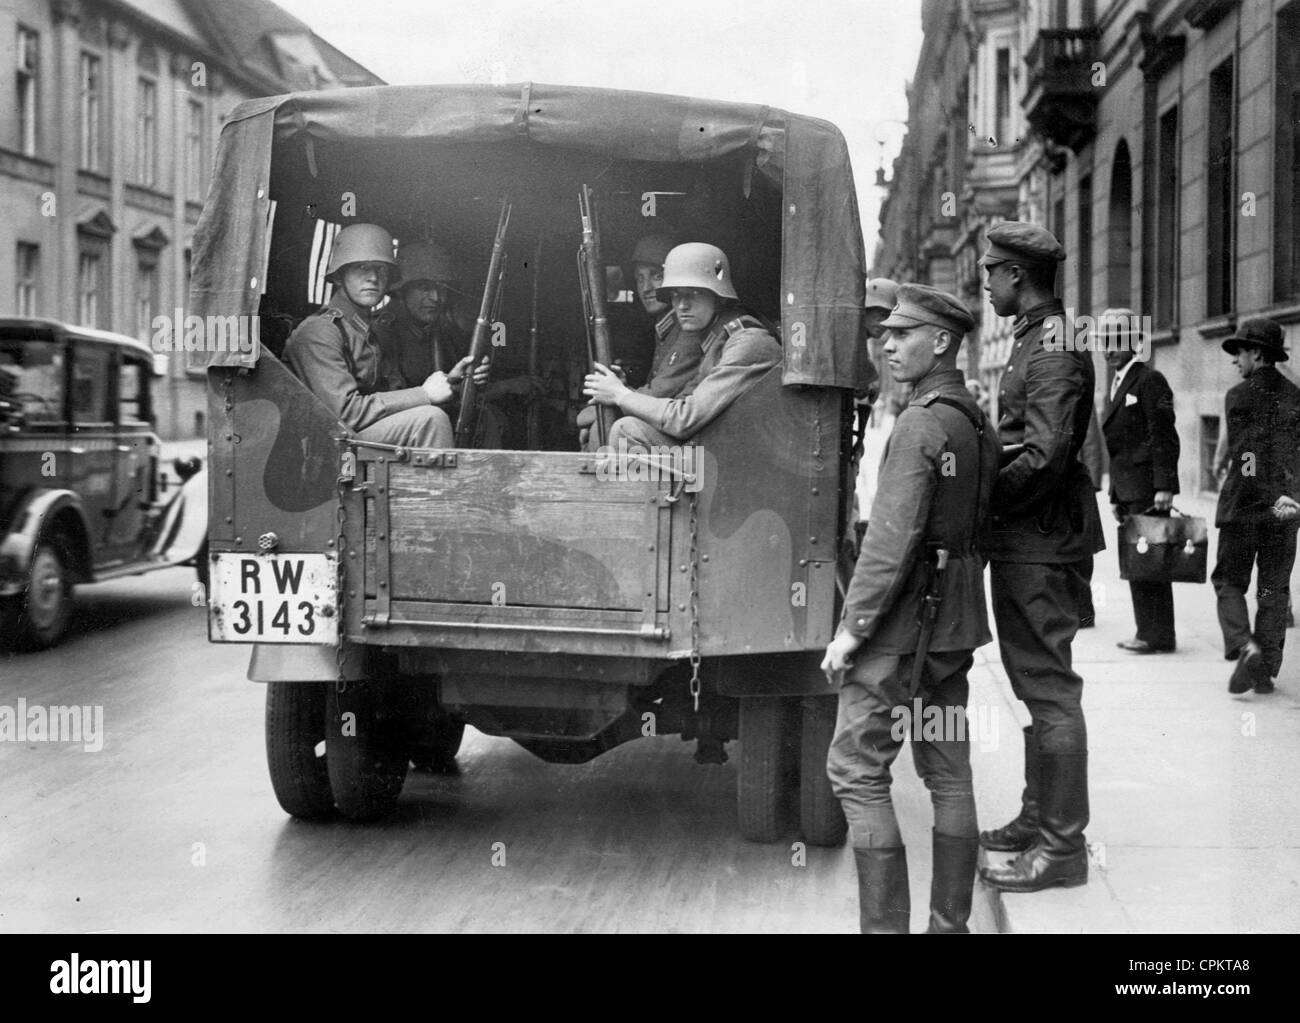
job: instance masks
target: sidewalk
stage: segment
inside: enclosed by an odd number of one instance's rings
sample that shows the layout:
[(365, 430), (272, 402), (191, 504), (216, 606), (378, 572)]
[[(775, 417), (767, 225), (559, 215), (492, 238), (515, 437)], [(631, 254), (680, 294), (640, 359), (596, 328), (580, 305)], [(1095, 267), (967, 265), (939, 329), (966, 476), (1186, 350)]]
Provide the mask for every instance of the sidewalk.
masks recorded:
[[(1179, 650), (1172, 654), (1140, 656), (1117, 649), (1116, 643), (1135, 634), (1129, 585), (1119, 578), (1114, 523), (1104, 499), (1101, 505), (1108, 549), (1097, 556), (1094, 580), (1097, 626), (1080, 632), (1074, 644), (1074, 665), (1083, 678), (1090, 751), (1090, 881), (1087, 886), (1025, 895), (999, 893), (977, 884), (977, 921), (1015, 933), (1082, 933), (1292, 932), (1300, 929), (1300, 798), (1300, 630), (1288, 630), (1285, 659), (1274, 695), (1228, 695), (1227, 681), (1232, 665), (1223, 658), (1212, 585), (1174, 585)], [(1023, 780), (1022, 725), (1029, 722), (1023, 706), (1012, 694), (994, 642), (978, 650), (971, 678), (972, 758), (981, 828), (999, 827), (1017, 813)], [(1209, 569), (1213, 571), (1216, 543), (1213, 502), (1179, 495), (1175, 506), (1186, 514), (1205, 517), (1210, 527)], [(985, 723), (997, 719), (997, 743), (979, 743), (981, 714)]]

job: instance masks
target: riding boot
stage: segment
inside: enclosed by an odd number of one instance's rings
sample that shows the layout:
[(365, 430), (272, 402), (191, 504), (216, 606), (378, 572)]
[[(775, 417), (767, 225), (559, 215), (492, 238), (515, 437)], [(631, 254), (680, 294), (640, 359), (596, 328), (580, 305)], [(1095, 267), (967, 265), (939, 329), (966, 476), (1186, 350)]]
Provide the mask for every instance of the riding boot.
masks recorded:
[(994, 851), (1022, 851), (1029, 848), (1038, 837), (1039, 821), (1039, 787), (1038, 746), (1034, 729), (1031, 724), (1023, 729), (1025, 750), (1024, 764), (1025, 788), (1022, 797), (1022, 807), (1018, 816), (1008, 824), (995, 830), (980, 832), (979, 845), (986, 849)]
[(979, 875), (992, 887), (1011, 892), (1036, 892), (1052, 886), (1071, 887), (1086, 884), (1088, 874), (1087, 853), (1084, 831), (1089, 819), (1086, 753), (1040, 753), (1040, 823), (1038, 841), (1010, 862), (996, 866), (981, 866)]
[(933, 830), (932, 877), (929, 924), (926, 933), (969, 933), (967, 922), (971, 913), (973, 889), (979, 846), (977, 837), (952, 837)]
[(854, 847), (854, 851), (858, 874), (860, 910), (860, 928), (862, 934), (879, 933), (904, 934), (909, 933), (910, 897), (905, 847), (861, 848)]

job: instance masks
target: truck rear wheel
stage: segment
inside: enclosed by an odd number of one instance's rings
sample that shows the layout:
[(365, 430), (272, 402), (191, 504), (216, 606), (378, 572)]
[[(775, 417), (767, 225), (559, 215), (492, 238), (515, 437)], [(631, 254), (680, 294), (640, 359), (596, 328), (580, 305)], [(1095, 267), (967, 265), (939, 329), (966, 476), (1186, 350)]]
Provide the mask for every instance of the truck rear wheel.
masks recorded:
[(800, 828), (804, 839), (810, 846), (837, 847), (844, 842), (847, 831), (847, 824), (841, 803), (833, 791), (826, 770), (827, 752), (834, 735), (838, 707), (836, 698), (807, 697), (802, 700), (800, 791)]
[(741, 697), (739, 718), (740, 763), (738, 769), (738, 813), (740, 832), (745, 839), (756, 842), (776, 842), (787, 832), (794, 785), (796, 762), (791, 740), (793, 735), (791, 701), (781, 697)]
[(319, 683), (303, 682), (269, 682), (267, 690), (265, 728), (268, 765), (274, 793), (282, 808), (292, 816), (307, 820), (324, 819), (334, 814), (334, 802), (325, 758), (325, 686)]
[(344, 693), (340, 694), (337, 685), (326, 685), (326, 764), (334, 805), (346, 819), (361, 822), (374, 821), (387, 815), (394, 809), (404, 782), (408, 765), (408, 755), (404, 743), (397, 741), (395, 729), (387, 726), (382, 714), (382, 689), (373, 682), (349, 682)]

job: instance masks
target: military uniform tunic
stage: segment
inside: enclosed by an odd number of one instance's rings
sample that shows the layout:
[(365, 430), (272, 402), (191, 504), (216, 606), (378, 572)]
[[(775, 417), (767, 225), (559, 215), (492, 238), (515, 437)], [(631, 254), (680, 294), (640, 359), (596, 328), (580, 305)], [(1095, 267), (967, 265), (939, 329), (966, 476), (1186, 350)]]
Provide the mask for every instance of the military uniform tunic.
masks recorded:
[[(935, 829), (946, 835), (972, 836), (976, 833), (967, 734), (951, 734), (958, 707), (963, 725), (972, 650), (990, 641), (983, 584), (983, 558), (979, 548), (997, 471), (999, 450), (992, 426), (984, 418), (958, 370), (934, 370), (915, 385), (913, 400), (898, 417), (881, 462), (877, 500), (844, 604), (842, 628), (863, 639), (840, 692), (837, 729), (828, 754), (827, 772), (849, 821), (855, 848), (901, 846), (890, 795), (890, 767), (907, 735), (894, 708), (902, 706), (914, 714), (906, 696), (918, 641), (923, 600), (931, 569), (930, 544), (939, 544), (951, 553), (942, 583), (940, 607), (918, 696), (922, 710), (913, 735), (914, 760), (935, 801)], [(938, 735), (921, 727), (932, 715), (945, 725)], [(985, 423), (978, 435), (967, 415)], [(966, 414), (947, 403), (961, 404)]]

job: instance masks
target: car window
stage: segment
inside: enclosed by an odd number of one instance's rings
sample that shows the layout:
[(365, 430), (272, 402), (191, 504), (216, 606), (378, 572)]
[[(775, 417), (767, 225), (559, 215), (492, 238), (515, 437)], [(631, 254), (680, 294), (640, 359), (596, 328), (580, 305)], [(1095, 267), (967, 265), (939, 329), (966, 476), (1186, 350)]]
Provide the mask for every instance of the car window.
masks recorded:
[(0, 338), (0, 401), (8, 405), (16, 405), (25, 424), (58, 423), (63, 420), (63, 375), (64, 363), (61, 345), (53, 341), (27, 341)]
[(84, 343), (76, 347), (73, 358), (73, 375), (71, 399), (74, 423), (87, 424), (104, 424), (110, 422), (108, 407), (111, 360), (111, 350), (106, 346)]
[(119, 368), (118, 411), (118, 420), (120, 424), (139, 425), (147, 425), (149, 421), (148, 371), (150, 367), (124, 355)]

